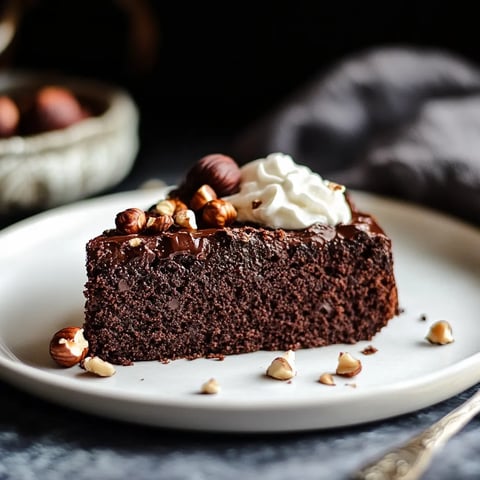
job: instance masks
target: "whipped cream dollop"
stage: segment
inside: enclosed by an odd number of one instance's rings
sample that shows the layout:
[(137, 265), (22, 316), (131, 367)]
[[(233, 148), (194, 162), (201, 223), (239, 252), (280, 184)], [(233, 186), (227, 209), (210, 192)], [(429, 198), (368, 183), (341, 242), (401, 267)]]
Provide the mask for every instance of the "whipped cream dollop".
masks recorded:
[(333, 226), (351, 221), (351, 211), (345, 196), (345, 187), (325, 180), (305, 166), (296, 164), (291, 156), (281, 153), (272, 153), (265, 158), (261, 158), (248, 163), (241, 167), (241, 181), (239, 193), (224, 198), (233, 204), (238, 213), (237, 220), (241, 222), (250, 222), (272, 228), (277, 228), (297, 230), (306, 228), (314, 224), (327, 224)]

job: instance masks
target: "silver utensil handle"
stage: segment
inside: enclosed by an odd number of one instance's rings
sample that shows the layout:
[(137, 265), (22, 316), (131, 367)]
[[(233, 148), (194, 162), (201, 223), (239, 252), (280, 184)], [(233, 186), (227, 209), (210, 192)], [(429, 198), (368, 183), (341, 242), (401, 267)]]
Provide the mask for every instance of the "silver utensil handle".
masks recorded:
[(472, 397), (428, 428), (404, 444), (391, 450), (376, 461), (365, 466), (355, 473), (352, 478), (356, 480), (418, 480), (428, 467), (432, 458), (447, 441), (473, 418), (480, 410), (480, 389)]

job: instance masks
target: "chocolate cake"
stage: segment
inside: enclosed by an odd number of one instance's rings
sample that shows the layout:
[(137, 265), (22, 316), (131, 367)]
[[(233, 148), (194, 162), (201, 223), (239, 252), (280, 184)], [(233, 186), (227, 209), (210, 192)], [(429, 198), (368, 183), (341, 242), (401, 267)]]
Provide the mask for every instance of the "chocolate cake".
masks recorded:
[[(349, 221), (334, 224), (316, 223), (304, 228), (273, 228), (242, 218), (240, 177), (223, 192), (223, 199), (211, 198), (223, 185), (231, 180), (230, 174), (223, 178), (217, 165), (213, 169), (216, 178), (204, 184), (205, 179), (196, 174), (170, 194), (169, 198), (145, 210), (132, 208), (116, 216), (116, 228), (88, 241), (87, 252), (86, 314), (84, 332), (90, 346), (90, 353), (116, 364), (128, 365), (135, 361), (150, 360), (164, 361), (182, 358), (214, 357), (263, 350), (294, 350), (371, 339), (399, 311), (390, 239), (371, 215), (359, 212), (348, 201)], [(338, 185), (325, 183), (338, 197), (347, 195)], [(257, 210), (265, 200), (250, 201), (252, 211)], [(164, 211), (168, 202), (178, 210)]]

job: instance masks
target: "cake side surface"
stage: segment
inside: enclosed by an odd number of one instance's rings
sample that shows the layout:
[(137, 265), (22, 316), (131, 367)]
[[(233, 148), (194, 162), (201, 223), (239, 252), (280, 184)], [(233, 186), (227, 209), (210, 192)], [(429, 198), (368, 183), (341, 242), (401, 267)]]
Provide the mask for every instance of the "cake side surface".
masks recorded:
[(113, 363), (124, 364), (142, 360), (166, 360), (203, 357), (267, 350), (282, 350), (317, 347), (337, 343), (352, 343), (362, 340), (369, 340), (399, 311), (390, 240), (371, 216), (360, 214), (348, 225), (316, 225), (301, 231), (259, 228), (252, 226), (236, 226), (218, 229), (169, 231), (158, 235), (99, 235), (87, 244), (87, 269), (85, 334), (90, 344), (90, 351)]

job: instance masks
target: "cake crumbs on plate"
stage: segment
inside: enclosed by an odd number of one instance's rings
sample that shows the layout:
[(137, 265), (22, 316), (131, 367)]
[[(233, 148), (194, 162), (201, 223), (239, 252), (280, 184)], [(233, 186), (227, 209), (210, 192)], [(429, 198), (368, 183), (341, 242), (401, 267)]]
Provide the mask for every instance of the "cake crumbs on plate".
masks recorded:
[(374, 354), (378, 352), (378, 349), (372, 345), (368, 345), (368, 346), (364, 348), (361, 352), (362, 354), (366, 355), (370, 355)]

